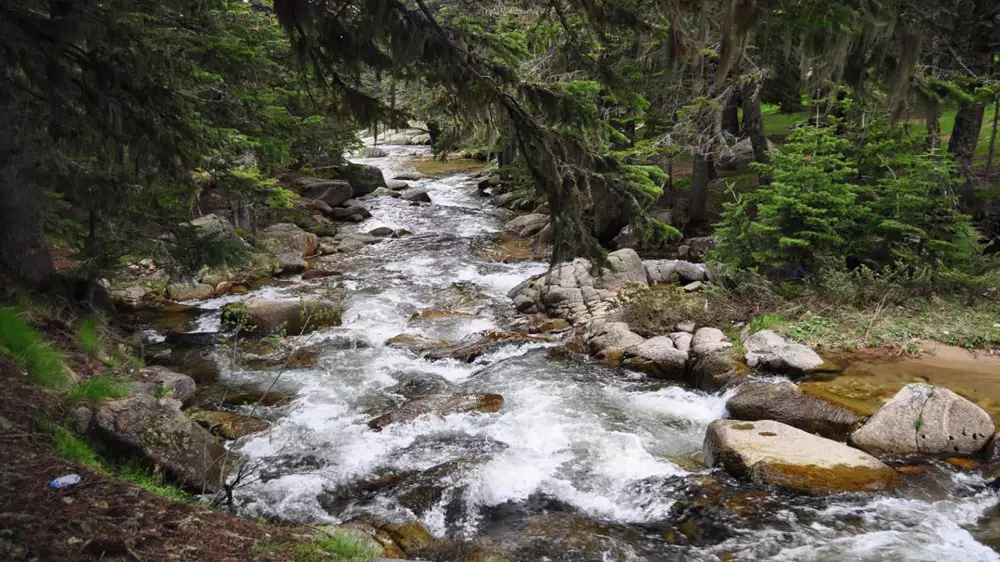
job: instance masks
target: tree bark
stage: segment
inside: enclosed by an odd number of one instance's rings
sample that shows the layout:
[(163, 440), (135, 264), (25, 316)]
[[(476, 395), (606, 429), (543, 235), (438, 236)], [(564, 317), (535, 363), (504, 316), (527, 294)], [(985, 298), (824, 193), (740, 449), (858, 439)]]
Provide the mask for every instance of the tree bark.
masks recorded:
[(962, 103), (955, 118), (955, 122), (949, 143), (949, 150), (955, 157), (961, 173), (965, 180), (961, 196), (963, 206), (967, 212), (971, 212), (975, 201), (972, 167), (984, 117), (985, 104), (980, 102)]
[[(761, 106), (760, 91), (756, 84), (749, 84), (742, 97), (744, 105), (743, 116), (743, 131), (749, 136), (753, 148), (754, 160), (762, 164), (769, 164), (768, 143), (765, 133), (763, 116)], [(770, 183), (770, 178), (764, 173), (759, 173), (760, 184)]]
[[(17, 166), (12, 161), (0, 162), (0, 263), (16, 277), (32, 288), (43, 288), (54, 274), (54, 265), (45, 243), (44, 232), (44, 211), (43, 202), (39, 189), (21, 175)], [(6, 152), (0, 146), (0, 154)]]
[(941, 131), (940, 126), (941, 108), (939, 103), (935, 101), (931, 101), (928, 107), (927, 118), (927, 136), (926, 140), (929, 151), (940, 147), (940, 139)]
[(985, 176), (988, 178), (992, 164), (995, 151), (998, 129), (998, 124), (1000, 124), (1000, 96), (994, 102), (994, 113), (992, 123), (992, 129), (987, 160), (985, 168)]
[(735, 88), (728, 98), (725, 107), (723, 108), (721, 125), (723, 131), (728, 133), (736, 137), (740, 137), (739, 107), (741, 103), (741, 99), (740, 92)]
[(711, 156), (699, 154), (695, 154), (692, 175), (691, 194), (689, 209), (689, 226), (698, 226), (704, 223), (706, 219), (709, 185), (714, 174), (714, 166)]

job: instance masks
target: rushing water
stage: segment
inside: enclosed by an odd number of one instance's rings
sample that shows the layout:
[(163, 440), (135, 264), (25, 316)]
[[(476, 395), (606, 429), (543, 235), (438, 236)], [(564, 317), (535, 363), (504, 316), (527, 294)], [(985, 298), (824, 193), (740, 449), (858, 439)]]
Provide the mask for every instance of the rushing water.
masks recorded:
[[(940, 464), (921, 467), (893, 494), (858, 494), (819, 498), (759, 493), (720, 474), (721, 494), (705, 492), (707, 470), (700, 465), (700, 449), (707, 424), (726, 415), (725, 396), (647, 381), (643, 376), (598, 366), (547, 343), (511, 344), (468, 364), (454, 361), (430, 362), (409, 351), (385, 345), (387, 339), (405, 332), (454, 342), (473, 332), (506, 327), (514, 317), (506, 292), (527, 277), (546, 269), (542, 263), (503, 264), (479, 258), (475, 248), (503, 222), (463, 173), (411, 183), (429, 192), (434, 204), (417, 206), (388, 197), (371, 197), (362, 202), (374, 215), (362, 224), (343, 227), (365, 232), (379, 226), (408, 229), (413, 236), (381, 242), (344, 259), (342, 284), (348, 291), (342, 326), (299, 338), (310, 343), (329, 338), (354, 344), (326, 346), (317, 367), (282, 371), (276, 388), (294, 394), (294, 401), (266, 413), (275, 422), (269, 431), (249, 437), (235, 446), (260, 464), (261, 479), (239, 490), (239, 499), (246, 513), (314, 523), (336, 523), (364, 513), (395, 521), (418, 520), (438, 537), (489, 542), (511, 560), (1000, 560), (989, 546), (1000, 533), (992, 528), (995, 494), (983, 490), (981, 479)], [(392, 387), (415, 372), (443, 377), (455, 392), (501, 393), (505, 401), (501, 412), (424, 417), (374, 432), (366, 424), (376, 413), (401, 400)], [(278, 374), (265, 371), (232, 371), (222, 362), (222, 382), (268, 388)], [(384, 168), (387, 178), (411, 168), (414, 147), (389, 147), (390, 157), (366, 161)], [(198, 304), (209, 310), (248, 297), (295, 298), (302, 287), (273, 287)], [(414, 312), (441, 308), (468, 314), (413, 320)], [(200, 318), (195, 330), (218, 329), (217, 313)], [(364, 485), (389, 475), (400, 477), (388, 486)], [(318, 290), (327, 281), (317, 280), (309, 286)]]

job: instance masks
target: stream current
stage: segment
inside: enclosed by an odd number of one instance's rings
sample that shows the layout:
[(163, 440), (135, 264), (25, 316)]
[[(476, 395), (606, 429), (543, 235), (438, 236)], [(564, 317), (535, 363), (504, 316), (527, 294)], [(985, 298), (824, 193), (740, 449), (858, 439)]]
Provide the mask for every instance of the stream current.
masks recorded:
[[(419, 520), (435, 537), (488, 544), (506, 560), (636, 560), (1000, 560), (992, 546), (1000, 542), (1000, 525), (996, 524), (997, 495), (983, 488), (982, 478), (941, 463), (918, 467), (895, 493), (839, 495), (821, 498), (761, 492), (701, 466), (700, 451), (707, 424), (726, 415), (727, 393), (710, 394), (591, 363), (585, 357), (565, 352), (559, 343), (511, 343), (468, 363), (453, 360), (429, 361), (408, 350), (387, 345), (387, 340), (402, 333), (455, 342), (474, 332), (505, 329), (516, 317), (506, 293), (521, 281), (546, 269), (542, 262), (491, 262), (475, 249), (499, 231), (503, 215), (478, 193), (468, 173), (410, 182), (429, 193), (432, 203), (417, 206), (391, 197), (368, 197), (361, 201), (373, 217), (341, 229), (363, 233), (377, 227), (404, 228), (414, 234), (368, 246), (338, 264), (344, 275), (337, 280), (347, 292), (342, 325), (297, 338), (326, 344), (315, 367), (284, 370), (274, 388), (294, 396), (290, 403), (267, 410), (272, 427), (232, 445), (260, 465), (258, 478), (236, 494), (245, 514), (313, 524), (339, 523), (362, 514), (397, 522)], [(504, 396), (500, 412), (426, 416), (373, 431), (366, 423), (389, 406), (402, 402), (395, 385), (414, 374), (436, 375), (449, 383), (448, 392), (489, 392)], [(196, 330), (218, 330), (218, 310), (227, 302), (256, 297), (296, 299), (303, 287), (273, 286), (196, 304), (207, 312)], [(358, 161), (382, 168), (387, 178), (412, 169), (415, 158), (427, 156), (425, 148), (388, 146), (389, 157)], [(268, 389), (277, 375), (272, 371), (233, 369), (220, 356), (221, 384)], [(414, 312), (446, 309), (449, 313), (414, 319)], [(328, 280), (309, 281), (318, 290)]]

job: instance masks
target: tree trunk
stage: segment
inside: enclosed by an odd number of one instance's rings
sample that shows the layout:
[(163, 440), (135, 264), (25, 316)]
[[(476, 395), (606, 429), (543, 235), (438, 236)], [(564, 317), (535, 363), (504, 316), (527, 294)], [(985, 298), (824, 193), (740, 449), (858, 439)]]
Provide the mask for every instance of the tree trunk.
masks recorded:
[[(769, 164), (768, 143), (765, 133), (760, 97), (760, 91), (756, 84), (749, 84), (742, 97), (744, 101), (743, 120), (743, 130), (749, 136), (753, 148), (754, 160), (762, 164)], [(764, 173), (759, 173), (760, 184), (766, 184), (770, 182), (770, 178)]]
[(740, 137), (739, 108), (741, 101), (740, 93), (735, 87), (727, 101), (722, 113), (722, 120), (721, 125), (723, 131), (736, 137)]
[(992, 123), (992, 129), (989, 148), (985, 170), (985, 176), (988, 177), (990, 172), (995, 151), (998, 129), (998, 120), (1000, 120), (1000, 96), (994, 102), (994, 113)]
[[(44, 232), (44, 209), (40, 190), (22, 177), (13, 162), (0, 162), (0, 264), (9, 269), (11, 273), (32, 288), (43, 288), (54, 274), (54, 265), (45, 243)], [(6, 152), (0, 146), (0, 154)]]
[(967, 212), (971, 212), (975, 201), (972, 167), (984, 116), (985, 104), (980, 102), (962, 103), (956, 116), (954, 126), (949, 143), (949, 150), (955, 157), (961, 173), (965, 180), (961, 196), (963, 206)]
[(714, 167), (711, 156), (695, 154), (692, 175), (689, 212), (689, 226), (699, 226), (704, 223), (706, 219), (709, 185), (714, 174)]
[(778, 56), (774, 62), (774, 74), (762, 84), (762, 98), (769, 103), (778, 103), (779, 111), (784, 114), (799, 112), (803, 110), (801, 76), (799, 68), (791, 63), (783, 56)]
[(929, 150), (939, 148), (941, 131), (940, 127), (941, 107), (939, 103), (935, 101), (930, 101), (927, 112), (927, 137), (926, 141)]

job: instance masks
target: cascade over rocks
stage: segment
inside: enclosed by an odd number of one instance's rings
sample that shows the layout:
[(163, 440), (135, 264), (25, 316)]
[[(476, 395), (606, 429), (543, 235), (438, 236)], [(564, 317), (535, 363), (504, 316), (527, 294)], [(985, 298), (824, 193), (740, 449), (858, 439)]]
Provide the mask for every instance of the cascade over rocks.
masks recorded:
[(96, 413), (91, 426), (99, 438), (110, 444), (143, 456), (150, 462), (165, 469), (168, 475), (186, 488), (196, 491), (216, 492), (220, 489), (228, 472), (237, 467), (240, 459), (237, 455), (226, 450), (209, 432), (187, 417), (180, 409), (182, 403), (171, 398), (160, 399), (147, 394), (137, 394), (127, 398), (104, 403)]
[(767, 420), (774, 420), (820, 436), (839, 441), (845, 441), (854, 423), (859, 422), (862, 418), (845, 408), (831, 404), (820, 398), (809, 395), (800, 390), (796, 384), (789, 382), (782, 382), (776, 384), (746, 385), (726, 403), (727, 409), (733, 419), (750, 421)]
[(895, 471), (867, 453), (772, 420), (749, 422), (730, 420), (716, 420), (709, 425), (703, 447), (704, 463), (710, 467), (720, 466), (734, 476), (750, 479), (755, 485), (782, 488), (815, 495), (832, 493), (888, 490), (897, 486), (899, 478)]
[(814, 371), (824, 363), (823, 359), (814, 351), (806, 345), (789, 342), (784, 338), (771, 330), (761, 330), (748, 337), (744, 342), (745, 355), (748, 367), (774, 372), (796, 374), (808, 373)]
[(904, 386), (863, 425), (851, 434), (850, 441), (852, 445), (882, 458), (904, 458), (914, 456), (940, 456), (957, 457), (974, 455), (984, 448), (995, 433), (995, 426), (989, 414), (978, 406), (945, 388), (922, 383), (915, 383)]

